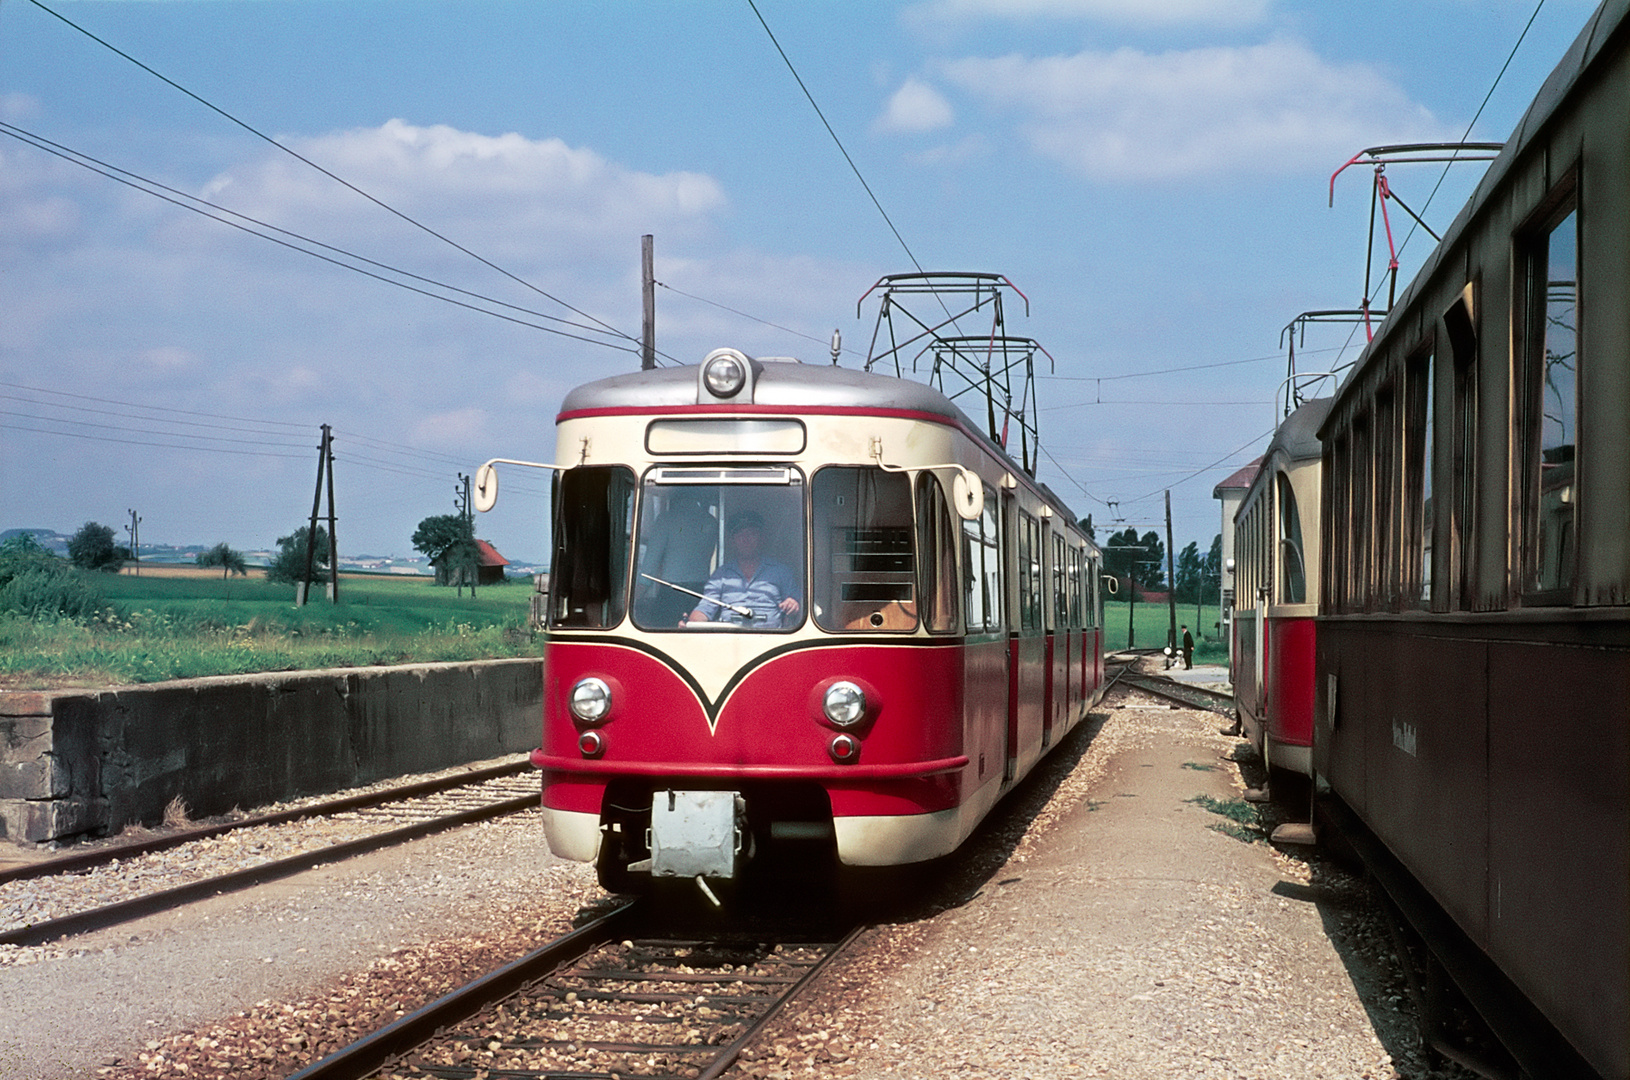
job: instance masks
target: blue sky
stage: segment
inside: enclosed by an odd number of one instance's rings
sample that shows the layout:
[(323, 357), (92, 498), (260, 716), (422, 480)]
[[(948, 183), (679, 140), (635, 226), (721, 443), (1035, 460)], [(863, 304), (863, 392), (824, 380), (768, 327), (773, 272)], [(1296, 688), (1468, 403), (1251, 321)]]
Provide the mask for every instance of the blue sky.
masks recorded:
[[(9, 128), (369, 260), (548, 316), (583, 321), (551, 298), (637, 338), (640, 235), (655, 234), (658, 349), (687, 363), (722, 345), (822, 362), (834, 328), (860, 365), (877, 311), (856, 302), (880, 276), (921, 268), (1006, 274), (1031, 303), (1009, 306), (1007, 333), (1036, 339), (1058, 364), (1041, 382), (1042, 479), (1100, 526), (1162, 528), (1162, 492), (1171, 487), (1177, 547), (1219, 531), (1213, 485), (1265, 446), (1285, 365), (1279, 329), (1301, 310), (1356, 306), (1363, 291), (1370, 172), (1349, 170), (1327, 206), (1329, 174), (1366, 145), (1461, 138), (1534, 12), (1536, 0), (1317, 0), (925, 0), (894, 4), (766, 0), (672, 3), (299, 0), (0, 1), (0, 118)], [(456, 476), (492, 456), (548, 459), (558, 401), (573, 384), (638, 366), (636, 356), (422, 296), (256, 238), (71, 164), (7, 134), (0, 154), (0, 527), (122, 526), (137, 509), (144, 541), (266, 547), (310, 513), (319, 424), (334, 426), (341, 553), (406, 554), (419, 519), (452, 510)], [(1595, 6), (1583, 0), (1546, 0), (1470, 137), (1503, 140)], [(515, 559), (546, 556), (546, 483), (516, 472), (477, 531)], [(1458, 166), (1429, 203), (1438, 167), (1394, 165), (1392, 188), (1441, 232), (1469, 193), (1479, 166)], [(1299, 348), (1299, 368), (1351, 360), (1348, 328), (1319, 328)], [(758, 17), (762, 16), (889, 218), (897, 239), (799, 87)], [(358, 189), (514, 276), (506, 276), (358, 194)], [(257, 137), (223, 112), (343, 179), (350, 188)], [(1405, 278), (1430, 250), (1422, 234), (1401, 255)], [(565, 326), (505, 308), (527, 324)]]

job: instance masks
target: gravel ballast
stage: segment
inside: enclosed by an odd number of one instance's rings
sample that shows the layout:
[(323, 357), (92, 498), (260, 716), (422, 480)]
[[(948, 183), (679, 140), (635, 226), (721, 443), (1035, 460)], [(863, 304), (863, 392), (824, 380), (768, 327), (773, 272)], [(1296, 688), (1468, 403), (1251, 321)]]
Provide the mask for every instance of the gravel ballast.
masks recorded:
[[(1244, 744), (1216, 733), (1219, 717), (1118, 693), (1050, 756), (954, 859), (936, 871), (930, 891), (902, 903), (731, 1071), (734, 1077), (1344, 1077), (1384, 1079), (1470, 1075), (1430, 1069), (1414, 1056), (1408, 1002), (1367, 887), (1321, 858), (1288, 858), (1215, 809), (1235, 806), (1243, 786), (1230, 756)], [(581, 912), (605, 904), (590, 867), (552, 858), (534, 812), (455, 832), (58, 944), (0, 950), (0, 1075), (37, 1078), (280, 1077), (564, 931)]]

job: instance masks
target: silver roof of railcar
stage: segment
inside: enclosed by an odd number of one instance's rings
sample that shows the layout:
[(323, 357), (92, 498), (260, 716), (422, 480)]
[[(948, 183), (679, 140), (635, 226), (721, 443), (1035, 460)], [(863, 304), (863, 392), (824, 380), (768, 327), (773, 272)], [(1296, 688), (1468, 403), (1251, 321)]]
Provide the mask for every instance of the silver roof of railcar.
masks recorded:
[[(904, 409), (934, 414), (964, 425), (977, 434), (980, 430), (948, 398), (930, 386), (895, 377), (827, 365), (804, 364), (792, 361), (760, 360), (751, 404), (797, 409), (819, 407)], [(561, 409), (562, 414), (588, 409), (652, 408), (693, 406), (698, 404), (698, 367), (693, 365), (632, 372), (585, 384), (568, 392)]]
[(1264, 454), (1264, 462), (1280, 451), (1293, 462), (1315, 459), (1321, 457), (1322, 447), (1317, 432), (1328, 415), (1335, 399), (1326, 397), (1310, 400), (1301, 405), (1280, 423)]

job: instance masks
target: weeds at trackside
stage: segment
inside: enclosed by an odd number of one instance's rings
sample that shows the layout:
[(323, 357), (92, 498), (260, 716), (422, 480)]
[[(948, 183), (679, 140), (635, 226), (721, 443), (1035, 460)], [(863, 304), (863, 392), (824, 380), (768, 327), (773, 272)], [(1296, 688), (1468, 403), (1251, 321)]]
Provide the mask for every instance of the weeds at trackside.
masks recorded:
[(1203, 794), (1186, 801), (1227, 819), (1225, 822), (1212, 824), (1208, 827), (1244, 843), (1255, 843), (1266, 839), (1256, 808), (1242, 799), (1219, 800)]

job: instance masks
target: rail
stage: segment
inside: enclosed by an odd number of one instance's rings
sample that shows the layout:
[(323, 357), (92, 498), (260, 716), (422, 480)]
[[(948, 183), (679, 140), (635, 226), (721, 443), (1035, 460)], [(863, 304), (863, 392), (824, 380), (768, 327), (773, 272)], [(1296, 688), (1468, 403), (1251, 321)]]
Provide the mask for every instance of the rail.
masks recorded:
[(773, 1018), (858, 938), (864, 928), (856, 927), (834, 942), (806, 943), (731, 932), (700, 938), (640, 937), (650, 926), (645, 901), (632, 901), (293, 1074), (288, 1080), (364, 1080), (385, 1071), (446, 1080), (480, 1075), (609, 1077), (632, 1075), (684, 1076), (714, 1080), (728, 1069)]

